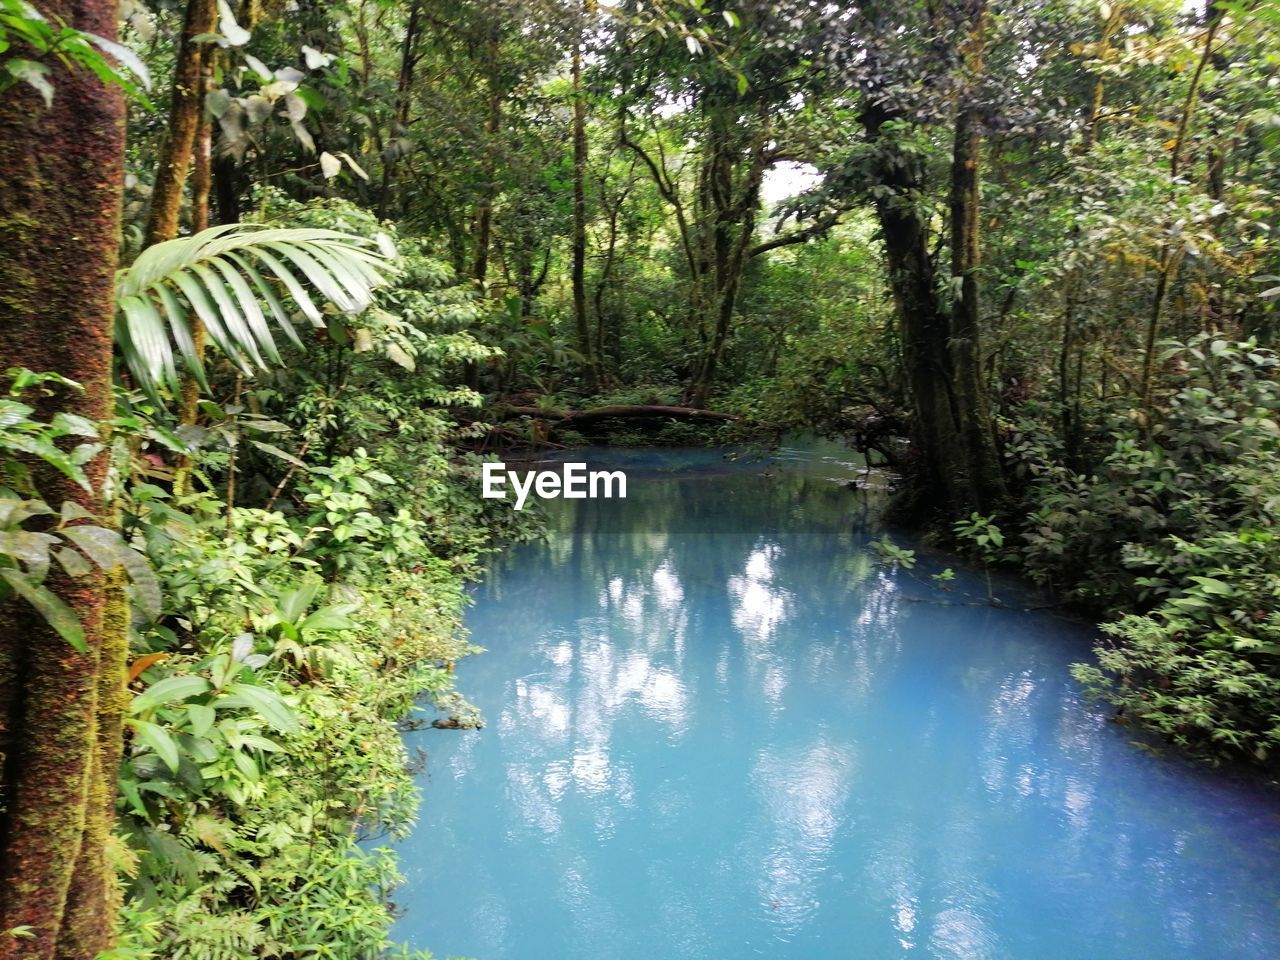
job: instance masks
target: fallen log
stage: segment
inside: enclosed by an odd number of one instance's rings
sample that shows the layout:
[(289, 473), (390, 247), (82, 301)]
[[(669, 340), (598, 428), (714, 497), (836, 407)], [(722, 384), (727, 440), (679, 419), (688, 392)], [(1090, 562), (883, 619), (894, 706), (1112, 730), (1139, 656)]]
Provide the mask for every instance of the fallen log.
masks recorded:
[(576, 412), (569, 412), (550, 427), (553, 432), (597, 420), (615, 418), (664, 418), (687, 420), (706, 420), (726, 422), (737, 420), (737, 415), (688, 407), (657, 405), (609, 405)]
[(498, 405), (493, 412), (514, 417), (528, 417), (552, 422), (548, 424), (548, 435), (562, 430), (575, 428), (591, 422), (607, 419), (634, 419), (638, 418), (692, 420), (728, 422), (739, 419), (738, 415), (689, 407), (647, 404), (621, 404), (601, 406), (580, 411), (549, 409), (532, 406)]

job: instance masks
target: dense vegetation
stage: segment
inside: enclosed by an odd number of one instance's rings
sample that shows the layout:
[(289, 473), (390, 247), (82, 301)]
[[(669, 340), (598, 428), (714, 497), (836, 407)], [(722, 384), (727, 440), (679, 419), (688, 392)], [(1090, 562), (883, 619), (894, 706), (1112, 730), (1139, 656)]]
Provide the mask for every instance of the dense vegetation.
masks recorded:
[(1273, 0), (931, 0), (867, 3), (541, 0), (243, 0), (0, 0), (0, 444), (0, 957), (385, 957), (394, 859), (371, 839), (408, 825), (415, 801), (397, 725), (428, 701), (465, 724), (472, 714), (452, 687), (452, 664), (471, 649), (459, 629), (464, 584), (488, 549), (525, 531), (478, 499), (478, 458), (493, 450), (567, 445), (585, 437), (712, 442), (807, 431), (843, 437), (898, 476), (898, 508), (988, 563), (1012, 564), (1103, 620), (1097, 659), (1077, 674), (1125, 718), (1204, 758), (1274, 766), (1280, 742), (1280, 441), (1276, 303), (1280, 296), (1280, 6)]

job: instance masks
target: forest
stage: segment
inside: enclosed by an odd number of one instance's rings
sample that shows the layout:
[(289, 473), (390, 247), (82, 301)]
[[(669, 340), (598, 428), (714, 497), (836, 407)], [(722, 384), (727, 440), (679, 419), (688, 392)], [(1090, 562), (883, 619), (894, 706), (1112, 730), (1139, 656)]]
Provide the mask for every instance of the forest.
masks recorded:
[[(483, 464), (584, 447), (771, 446), (792, 435), (836, 438), (890, 479), (893, 521), (965, 563), (1019, 574), (1099, 630), (1074, 679), (1129, 730), (1199, 764), (1274, 779), (1280, 742), (1280, 20), (1277, 0), (335, 0), (0, 0), (0, 957), (48, 960), (428, 957), (393, 943), (391, 897), (401, 875), (392, 841), (411, 830), (420, 798), (402, 731), (438, 716), (464, 728), (481, 722), (454, 667), (476, 649), (462, 625), (470, 587), (494, 554), (541, 535), (537, 513), (480, 497)], [(888, 567), (912, 567), (917, 554), (885, 538), (877, 549)]]

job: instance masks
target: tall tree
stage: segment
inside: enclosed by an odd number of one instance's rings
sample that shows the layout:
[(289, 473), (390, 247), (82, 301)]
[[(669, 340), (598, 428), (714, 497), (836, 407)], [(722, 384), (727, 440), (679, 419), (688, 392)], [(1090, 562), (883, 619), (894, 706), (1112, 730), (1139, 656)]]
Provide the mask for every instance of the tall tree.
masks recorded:
[(982, 242), (980, 216), (984, 104), (978, 90), (982, 79), (988, 12), (987, 0), (966, 0), (962, 7), (960, 46), (961, 74), (958, 90), (951, 164), (950, 216), (951, 220), (951, 326), (948, 345), (954, 382), (955, 412), (962, 438), (968, 504), (989, 511), (1005, 494), (984, 369), (982, 298), (980, 275)]
[[(879, 223), (899, 324), (906, 377), (912, 400), (919, 487), (924, 499), (952, 514), (993, 508), (1004, 494), (983, 364), (979, 216), (981, 143), (984, 103), (981, 93), (982, 54), (986, 24), (986, 0), (959, 0), (943, 9), (932, 4), (897, 7), (870, 6), (852, 25), (859, 40), (844, 52), (863, 91), (860, 120), (870, 149), (860, 161), (864, 163)], [(919, 143), (921, 118), (952, 129), (949, 166), (950, 282), (944, 282), (937, 254), (929, 152)]]
[[(410, 118), (414, 72), (420, 56), (418, 46), (422, 32), (422, 4), (415, 0), (410, 4), (401, 47), (399, 69), (397, 78), (394, 111), (388, 144), (407, 135)], [(380, 218), (387, 218), (397, 158), (395, 149), (385, 149), (384, 155), (382, 182), (378, 202), (378, 214)]]
[(836, 223), (843, 208), (757, 244), (761, 215), (761, 191), (766, 174), (780, 163), (810, 160), (806, 134), (829, 101), (820, 94), (827, 74), (818, 65), (814, 42), (820, 35), (821, 18), (805, 3), (743, 3), (740, 13), (715, 14), (703, 9), (682, 13), (658, 29), (643, 23), (622, 29), (616, 45), (621, 96), (620, 142), (637, 156), (670, 210), (683, 268), (687, 273), (687, 325), (695, 344), (685, 392), (687, 401), (698, 407), (707, 404), (733, 328), (744, 271), (753, 257), (821, 234)]
[(583, 0), (580, 22), (577, 29), (571, 56), (571, 74), (573, 107), (572, 128), (573, 162), (572, 174), (573, 216), (571, 263), (573, 310), (579, 349), (585, 358), (589, 379), (594, 388), (599, 388), (601, 375), (597, 344), (593, 344), (587, 306), (586, 279), (587, 219), (585, 182), (588, 157), (587, 120), (587, 106), (583, 83), (583, 37), (593, 5), (592, 0)]
[(207, 38), (215, 28), (216, 0), (188, 0), (175, 66), (167, 131), (156, 173), (146, 231), (146, 244), (169, 240), (177, 235), (185, 184), (190, 169), (204, 107), (205, 89), (204, 67)]
[[(116, 908), (104, 852), (112, 818), (125, 701), (126, 613), (121, 603), (110, 603), (106, 580), (100, 573), (73, 579), (55, 569), (45, 583), (81, 616), (88, 649), (76, 651), (33, 609), (10, 601), (0, 611), (0, 958), (90, 960), (110, 945)], [(0, 365), (58, 372), (81, 383), (83, 392), (62, 390), (39, 401), (39, 413), (71, 412), (98, 421), (111, 414), (113, 291), (119, 237), (124, 133), (122, 96), (90, 74), (52, 67), (56, 93), (48, 110), (34, 94), (19, 88), (0, 96), (0, 286)], [(79, 29), (108, 38), (116, 36), (118, 7), (115, 0), (47, 0), (42, 11)], [(100, 498), (50, 470), (39, 475), (41, 491), (50, 503), (74, 502), (95, 515), (105, 512)], [(108, 457), (102, 453), (86, 467), (95, 490), (101, 487)], [(14, 939), (3, 932), (24, 927), (29, 936)]]

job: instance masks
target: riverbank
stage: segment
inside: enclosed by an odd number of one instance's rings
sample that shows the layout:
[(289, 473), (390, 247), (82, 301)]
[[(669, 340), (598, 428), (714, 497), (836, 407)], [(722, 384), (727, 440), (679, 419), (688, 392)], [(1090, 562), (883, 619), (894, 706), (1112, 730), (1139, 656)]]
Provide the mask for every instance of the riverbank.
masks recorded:
[(306, 943), (333, 957), (428, 956), (393, 953), (389, 897), (401, 879), (392, 841), (405, 836), (418, 816), (420, 796), (412, 777), (417, 764), (401, 732), (424, 723), (422, 711), (464, 723), (473, 713), (456, 684), (455, 666), (476, 651), (461, 625), (469, 584), (496, 550), (535, 531), (532, 521), (487, 511), (479, 489), (479, 463), (446, 460), (443, 449), (428, 441), (411, 462), (376, 447), (314, 465), (296, 479), (285, 510), (229, 505), (211, 492), (172, 497), (157, 488), (129, 500), (124, 529), (147, 552), (164, 605), (161, 618), (137, 632), (130, 676), (132, 692), (117, 842), (124, 885), (120, 956), (133, 958), (295, 956)]

